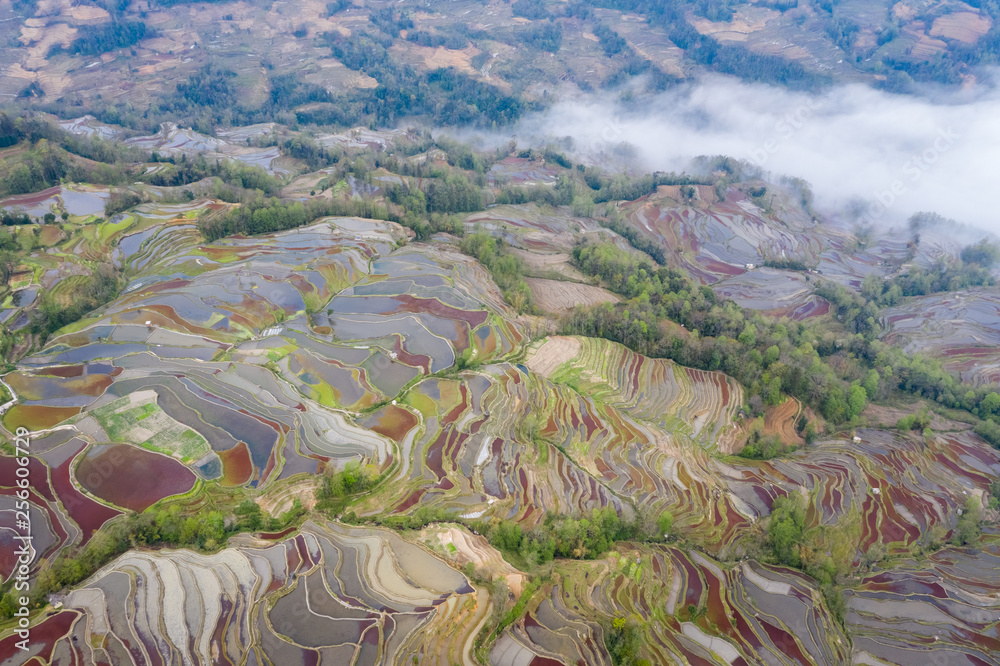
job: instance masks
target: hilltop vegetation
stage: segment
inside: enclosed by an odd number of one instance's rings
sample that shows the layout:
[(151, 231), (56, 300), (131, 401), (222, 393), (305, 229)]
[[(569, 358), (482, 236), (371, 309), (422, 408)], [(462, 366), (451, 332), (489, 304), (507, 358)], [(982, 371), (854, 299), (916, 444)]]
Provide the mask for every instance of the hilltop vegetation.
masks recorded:
[[(125, 3), (102, 3), (90, 19), (60, 5), (40, 15), (37, 2), (16, 3), (11, 42), (11, 58), (39, 76), (28, 82), (14, 76), (4, 92), (35, 106), (66, 115), (81, 107), (104, 121), (151, 132), (163, 121), (177, 122), (209, 132), (216, 127), (269, 122), (323, 126), (394, 126), (404, 122), (501, 128), (550, 103), (564, 81), (582, 90), (630, 90), (625, 97), (658, 92), (708, 71), (798, 89), (818, 89), (835, 82), (860, 80), (897, 92), (911, 91), (920, 83), (961, 84), (998, 60), (1000, 41), (996, 5), (939, 4), (904, 9), (888, 2), (862, 7), (810, 0), (760, 3), (695, 0), (577, 0), (567, 3), (541, 3), (530, 9), (519, 3), (487, 3), (465, 0), (455, 7), (406, 2), (389, 7), (362, 1), (328, 4), (325, 9), (298, 7), (278, 12), (272, 4), (158, 2), (157, 29), (149, 27), (147, 11)], [(55, 38), (34, 43), (28, 20), (42, 21)], [(773, 52), (776, 38), (796, 48)], [(50, 74), (69, 71), (57, 88)], [(473, 20), (487, 6), (489, 20)]]

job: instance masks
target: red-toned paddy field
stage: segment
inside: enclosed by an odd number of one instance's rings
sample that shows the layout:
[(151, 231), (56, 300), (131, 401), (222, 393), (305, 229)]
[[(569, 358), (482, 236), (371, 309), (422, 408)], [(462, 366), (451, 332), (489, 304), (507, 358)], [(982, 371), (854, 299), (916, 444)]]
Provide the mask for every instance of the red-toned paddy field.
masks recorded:
[(939, 358), (948, 369), (959, 374), (964, 381), (977, 385), (994, 385), (1000, 382), (1000, 294), (993, 289), (981, 288), (916, 297), (899, 306), (884, 310), (882, 322), (886, 329), (883, 339), (908, 351), (918, 351)]
[(82, 458), (75, 470), (76, 480), (90, 493), (114, 505), (133, 511), (140, 512), (163, 498), (188, 492), (194, 487), (196, 476), (180, 462), (169, 457), (129, 445), (92, 446)]
[(848, 629), (853, 639), (855, 655), (901, 666), (917, 663), (936, 664), (995, 664), (1000, 653), (1000, 601), (1000, 543), (993, 536), (970, 548), (945, 548), (919, 561), (905, 560), (882, 571), (866, 576), (857, 587), (846, 592)]
[[(624, 210), (631, 225), (644, 237), (660, 246), (666, 253), (668, 263), (683, 269), (705, 285), (744, 277), (750, 264), (758, 267), (768, 258), (776, 259), (793, 257), (814, 264), (823, 252), (835, 246), (848, 236), (836, 230), (815, 224), (798, 202), (777, 192), (774, 213), (767, 213), (757, 206), (745, 193), (735, 188), (728, 188), (724, 201), (712, 201), (682, 202), (672, 197), (666, 188), (662, 192), (643, 197), (627, 204)], [(749, 270), (751, 276), (761, 269)], [(761, 285), (765, 294), (769, 287)]]
[[(32, 503), (44, 512), (57, 540), (55, 548), (61, 547), (68, 541), (80, 540), (85, 542), (109, 519), (120, 514), (118, 510), (96, 501), (79, 490), (73, 481), (73, 462), (86, 447), (86, 443), (78, 438), (70, 438), (69, 434), (55, 433), (49, 437), (33, 439), (32, 444), (35, 455), (31, 457), (29, 467), (32, 492)], [(5, 495), (12, 494), (17, 485), (14, 465), (2, 465), (0, 469), (0, 493)]]

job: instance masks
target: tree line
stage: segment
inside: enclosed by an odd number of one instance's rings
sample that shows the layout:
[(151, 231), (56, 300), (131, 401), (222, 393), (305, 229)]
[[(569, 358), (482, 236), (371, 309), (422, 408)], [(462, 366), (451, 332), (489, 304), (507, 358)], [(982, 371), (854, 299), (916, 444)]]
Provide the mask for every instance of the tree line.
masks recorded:
[[(230, 536), (243, 532), (277, 531), (297, 522), (306, 512), (297, 498), (290, 509), (278, 517), (267, 516), (253, 500), (247, 499), (230, 510), (211, 509), (195, 515), (176, 504), (166, 505), (156, 504), (140, 513), (132, 513), (105, 526), (95, 534), (86, 545), (72, 556), (64, 553), (47, 565), (43, 565), (32, 588), (31, 605), (32, 609), (42, 608), (47, 602), (48, 595), (84, 581), (116, 557), (135, 547), (184, 547), (207, 551), (214, 551), (225, 546)], [(15, 594), (7, 585), (3, 596), (0, 600), (0, 619), (10, 619), (16, 609)]]
[[(870, 399), (860, 377), (851, 382), (841, 378), (822, 358), (816, 347), (823, 347), (803, 324), (775, 322), (758, 314), (747, 314), (731, 300), (718, 299), (709, 287), (695, 285), (680, 272), (638, 259), (609, 243), (579, 245), (573, 252), (573, 264), (586, 274), (599, 277), (608, 288), (628, 299), (625, 303), (576, 308), (564, 323), (565, 332), (612, 339), (648, 356), (670, 358), (684, 365), (709, 370), (723, 370), (747, 388), (751, 405), (758, 411), (764, 404), (777, 405), (786, 393), (797, 397), (836, 424), (857, 418)], [(684, 335), (659, 325), (662, 320), (672, 321), (688, 329)]]
[(305, 202), (292, 202), (266, 197), (261, 195), (221, 214), (200, 217), (198, 224), (199, 231), (210, 242), (228, 236), (265, 234), (301, 227), (326, 216), (353, 216), (394, 221), (400, 220), (385, 207), (368, 199), (311, 199)]
[[(746, 80), (780, 84), (795, 88), (814, 88), (825, 83), (827, 78), (808, 71), (799, 63), (780, 57), (754, 53), (742, 46), (721, 44), (711, 36), (699, 33), (687, 20), (687, 13), (692, 4), (689, 0), (590, 0), (589, 5), (635, 13), (647, 18), (650, 24), (664, 29), (672, 42), (685, 51), (685, 56), (693, 62), (723, 74), (730, 74)], [(728, 16), (731, 9), (727, 4), (717, 0), (699, 0), (694, 6), (704, 15)]]
[[(142, 21), (122, 21), (114, 17), (112, 21), (96, 26), (90, 26), (64, 50), (68, 53), (74, 55), (94, 56), (132, 46), (142, 40), (156, 36), (156, 31), (149, 29)], [(58, 43), (51, 47), (48, 56), (52, 56), (64, 51)]]
[(578, 517), (562, 514), (548, 513), (543, 522), (531, 529), (525, 529), (515, 521), (501, 520), (487, 523), (484, 528), (491, 544), (506, 554), (515, 555), (530, 566), (547, 563), (556, 558), (573, 559), (595, 559), (601, 557), (619, 541), (660, 541), (671, 532), (673, 519), (669, 512), (662, 513), (655, 521), (638, 517), (630, 520), (622, 518), (613, 506), (593, 510), (590, 514)]
[(531, 289), (524, 279), (526, 267), (523, 261), (517, 256), (510, 252), (503, 240), (496, 238), (488, 233), (481, 231), (464, 236), (460, 246), (464, 253), (475, 258), (489, 270), (495, 282), (502, 292), (507, 303), (520, 313), (534, 312)]
[[(878, 339), (871, 331), (852, 332), (847, 320), (848, 333), (841, 335), (801, 322), (778, 321), (744, 311), (731, 300), (719, 299), (709, 287), (695, 285), (680, 273), (633, 257), (611, 244), (591, 244), (575, 248), (572, 261), (585, 273), (598, 277), (612, 290), (629, 299), (623, 303), (576, 309), (562, 325), (565, 332), (612, 339), (648, 356), (669, 358), (690, 367), (727, 372), (749, 390), (751, 407), (781, 402), (782, 394), (793, 395), (834, 423), (855, 421), (869, 400), (885, 396), (893, 388), (954, 408), (966, 410), (982, 419), (975, 430), (994, 446), (1000, 447), (1000, 395), (994, 411), (991, 390), (967, 386), (931, 358), (905, 352)], [(877, 316), (877, 310), (867, 310), (853, 301), (848, 312), (867, 319)], [(659, 325), (664, 319), (683, 325), (688, 331), (683, 335)], [(900, 283), (879, 287), (885, 295), (901, 284), (924, 284), (905, 276)], [(974, 265), (970, 275), (980, 275), (981, 266)]]

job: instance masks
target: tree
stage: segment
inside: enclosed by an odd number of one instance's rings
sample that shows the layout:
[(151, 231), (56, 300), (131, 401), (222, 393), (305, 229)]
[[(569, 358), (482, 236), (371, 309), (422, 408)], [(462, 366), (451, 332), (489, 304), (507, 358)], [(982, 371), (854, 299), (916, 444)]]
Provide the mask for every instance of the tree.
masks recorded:
[[(114, 18), (111, 22), (96, 26), (92, 26), (88, 30), (81, 32), (81, 36), (74, 40), (67, 49), (69, 53), (85, 55), (97, 55), (133, 45), (145, 38), (155, 36), (155, 31), (148, 30), (145, 24), (141, 22), (121, 22)], [(54, 50), (62, 50), (57, 45)]]
[(0, 618), (4, 619), (8, 619), (14, 616), (14, 614), (18, 607), (15, 602), (16, 594), (14, 591), (10, 591), (1, 598), (0, 599)]
[(522, 537), (522, 528), (515, 523), (504, 521), (497, 528), (494, 532), (491, 541), (498, 549), (513, 552), (520, 550)]
[(261, 528), (263, 524), (263, 519), (262, 512), (259, 505), (251, 499), (247, 498), (237, 508), (235, 512), (240, 519), (240, 523), (241, 527), (250, 531), (255, 531)]
[(975, 244), (963, 248), (960, 255), (963, 262), (977, 265), (987, 269), (993, 267), (1000, 259), (1000, 247), (983, 238), (982, 240)]
[(865, 389), (858, 385), (852, 385), (849, 390), (847, 399), (848, 413), (848, 419), (856, 419), (863, 411), (867, 404), (867, 394)]
[(980, 523), (982, 519), (982, 507), (980, 502), (977, 497), (971, 495), (966, 498), (963, 510), (961, 511), (953, 538), (956, 545), (967, 545), (978, 539), (982, 532), (980, 527)]
[(829, 389), (828, 394), (822, 404), (822, 411), (824, 416), (830, 421), (836, 423), (844, 421), (847, 414), (848, 406), (844, 398), (843, 392), (838, 386), (834, 386)]
[(998, 411), (1000, 411), (1000, 394), (993, 392), (989, 392), (980, 402), (979, 406), (980, 416), (984, 418), (997, 415)]
[(225, 537), (226, 532), (225, 523), (225, 519), (222, 513), (217, 511), (211, 511), (205, 517), (202, 523), (200, 533), (205, 546), (211, 548), (219, 544)]
[(991, 417), (975, 425), (974, 432), (996, 448), (1000, 448), (1000, 426)]
[(862, 383), (862, 386), (866, 393), (867, 398), (872, 399), (878, 394), (879, 384), (881, 377), (876, 369), (870, 369), (867, 373)]
[(777, 345), (772, 345), (765, 350), (764, 357), (764, 363), (765, 367), (769, 367), (776, 362), (777, 362), (780, 357), (780, 351)]
[(615, 617), (604, 632), (604, 642), (612, 661), (615, 666), (637, 666), (642, 660), (638, 657), (642, 647), (642, 632), (636, 624), (623, 617)]
[(797, 497), (779, 497), (774, 502), (768, 528), (769, 541), (775, 556), (780, 563), (799, 568), (801, 564), (801, 556), (799, 550), (803, 538), (805, 523), (805, 512), (801, 502)]
[(664, 538), (670, 534), (674, 518), (673, 514), (669, 511), (664, 511), (659, 517), (657, 521), (658, 533), (664, 537)]
[(181, 545), (189, 545), (195, 543), (199, 534), (200, 523), (195, 517), (188, 517), (183, 523), (178, 540)]

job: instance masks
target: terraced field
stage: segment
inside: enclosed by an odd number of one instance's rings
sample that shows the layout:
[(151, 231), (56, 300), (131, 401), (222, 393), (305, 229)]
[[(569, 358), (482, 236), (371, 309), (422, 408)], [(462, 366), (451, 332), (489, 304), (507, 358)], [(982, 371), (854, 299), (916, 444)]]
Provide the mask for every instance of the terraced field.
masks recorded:
[[(720, 468), (730, 489), (744, 507), (760, 515), (779, 493), (798, 492), (807, 498), (806, 523), (810, 526), (829, 526), (821, 537), (828, 547), (841, 550), (841, 556), (857, 562), (865, 551), (875, 543), (883, 543), (890, 553), (906, 554), (916, 547), (926, 547), (935, 532), (950, 537), (967, 496), (981, 494), (989, 480), (1000, 473), (1000, 454), (968, 433), (939, 435), (926, 442), (874, 430), (858, 431), (859, 442), (832, 440), (817, 442), (808, 453), (799, 451), (785, 460), (762, 463), (754, 469)], [(919, 476), (910, 474), (913, 469), (922, 470)]]
[[(585, 415), (564, 424), (550, 418), (548, 426), (536, 416), (530, 437), (524, 427), (526, 412), (542, 400), (548, 387), (511, 365), (485, 366), (480, 373), (462, 375), (460, 379), (428, 379), (415, 386), (406, 396), (407, 406), (418, 414), (419, 423), (400, 441), (400, 464), (384, 490), (361, 504), (362, 511), (376, 513), (392, 506), (392, 513), (409, 512), (421, 507), (441, 507), (472, 520), (490, 516), (513, 518), (532, 524), (543, 518), (546, 511), (583, 511), (610, 505), (628, 513), (628, 505), (574, 462), (567, 453), (550, 443), (573, 437), (578, 428), (591, 433), (598, 426), (584, 423)], [(574, 409), (567, 396), (555, 395), (553, 409)]]
[[(121, 297), (58, 332), (2, 379), (17, 398), (1, 410), (4, 428), (33, 430), (29, 505), (39, 557), (34, 570), (90, 541), (109, 520), (175, 498), (208, 511), (212, 491), (256, 499), (270, 518), (302, 505), (312, 521), (274, 534), (238, 535), (215, 554), (133, 548), (76, 587), (33, 628), (32, 664), (145, 663), (487, 663), (503, 666), (613, 663), (606, 641), (622, 622), (636, 629), (642, 655), (652, 663), (755, 664), (911, 663), (916, 646), (941, 663), (992, 663), (999, 649), (995, 534), (971, 548), (925, 553), (957, 533), (961, 509), (1000, 476), (1000, 453), (968, 430), (920, 434), (862, 428), (805, 445), (794, 427), (803, 406), (791, 399), (767, 411), (763, 431), (802, 448), (765, 462), (735, 458), (750, 428), (744, 390), (732, 378), (642, 356), (607, 340), (555, 335), (530, 338), (553, 322), (513, 313), (486, 268), (458, 251), (447, 233), (421, 244), (401, 225), (363, 218), (327, 218), (293, 231), (205, 243), (196, 229), (199, 217), (222, 214), (230, 204), (203, 199), (185, 204), (144, 204), (108, 220), (72, 213), (73, 242), (47, 229), (51, 250), (32, 255), (4, 312), (25, 319), (42, 287), (70, 300), (94, 262), (109, 258), (129, 276)], [(621, 209), (651, 238), (667, 239), (673, 262), (749, 308), (798, 319), (824, 314), (826, 304), (811, 295), (810, 274), (747, 267), (777, 250), (816, 261), (824, 274), (851, 285), (907, 250), (893, 238), (875, 239), (868, 250), (847, 250), (850, 233), (816, 225), (784, 197), (767, 214), (735, 187), (719, 202), (710, 187), (683, 206), (669, 187)], [(672, 537), (665, 543), (622, 542), (594, 561), (558, 560), (539, 569), (521, 553), (500, 554), (483, 536), (507, 520), (529, 534), (541, 533), (549, 515), (582, 517), (609, 506), (622, 518), (648, 525), (670, 512)], [(996, 346), (991, 291), (976, 291), (917, 302), (889, 312), (887, 339), (910, 349), (975, 355)], [(591, 235), (631, 248), (623, 238), (562, 208), (494, 206), (464, 221), (503, 238), (541, 276), (552, 265), (568, 279), (582, 278), (565, 262), (574, 243)], [(796, 498), (804, 508), (802, 560), (864, 573), (849, 580), (843, 625), (818, 582), (794, 570), (762, 564), (770, 515), (779, 497)], [(365, 494), (349, 494), (327, 515), (384, 525), (410, 518), (419, 529), (396, 531), (326, 522), (317, 509), (325, 475), (357, 462), (375, 479)], [(618, 299), (595, 286), (531, 277), (530, 283), (544, 311)], [(11, 574), (17, 482), (11, 465), (0, 467), (0, 575)], [(405, 139), (405, 134), (361, 131), (324, 139), (330, 144), (360, 150)], [(548, 166), (506, 161), (495, 175), (544, 187)], [(944, 242), (926, 241), (914, 261), (921, 264), (950, 251)], [(10, 635), (0, 639), (0, 665), (13, 662)], [(885, 571), (872, 566), (869, 555), (883, 551), (894, 560)], [(63, 207), (68, 185), (44, 200)], [(379, 186), (358, 180), (349, 184), (361, 194)], [(245, 140), (264, 126), (225, 139)], [(427, 513), (447, 520), (424, 526)]]
[(963, 380), (975, 385), (997, 384), (1000, 380), (1000, 295), (994, 289), (984, 288), (916, 297), (901, 306), (886, 309), (882, 316), (882, 323), (886, 330), (883, 339), (910, 352), (923, 352), (942, 360), (946, 367), (959, 374)]
[(1000, 544), (992, 538), (979, 548), (948, 548), (930, 556), (927, 561), (905, 561), (887, 570), (865, 577), (860, 587), (848, 594), (848, 627), (854, 639), (855, 663), (911, 664), (917, 659), (929, 664), (946, 663), (994, 664), (1000, 651), (1000, 630), (996, 619), (1000, 616), (1000, 581), (996, 574), (1000, 565)]
[(109, 197), (108, 187), (75, 184), (53, 187), (33, 194), (11, 196), (0, 200), (0, 209), (23, 213), (35, 218), (41, 218), (50, 213), (59, 214), (66, 212), (73, 216), (84, 217), (91, 215), (103, 216), (105, 200)]
[(618, 344), (590, 338), (575, 338), (568, 341), (550, 338), (532, 348), (526, 363), (528, 367), (559, 384), (566, 384), (583, 394), (616, 408), (634, 418), (651, 423), (675, 435), (682, 434), (705, 447), (712, 447), (734, 428), (737, 412), (743, 405), (742, 389), (735, 381), (721, 373), (711, 373), (678, 366), (670, 361), (650, 359), (637, 354)]
[[(547, 512), (585, 511), (600, 506), (613, 506), (629, 515), (637, 506), (653, 513), (668, 508), (689, 537), (713, 553), (739, 553), (755, 530), (755, 523), (769, 514), (775, 498), (795, 493), (805, 498), (807, 523), (848, 562), (856, 562), (874, 542), (884, 543), (893, 554), (925, 546), (932, 531), (950, 534), (967, 493), (980, 493), (1000, 471), (1000, 454), (969, 433), (942, 434), (926, 442), (877, 430), (858, 431), (859, 441), (823, 440), (783, 459), (756, 463), (712, 458), (707, 452), (737, 432), (733, 422), (742, 394), (725, 378), (639, 357), (613, 344), (580, 338), (550, 338), (532, 348), (525, 366), (494, 365), (451, 379), (426, 379), (407, 393), (407, 408), (417, 413), (397, 435), (402, 447), (393, 481), (360, 506), (360, 513), (374, 514), (390, 506), (393, 513), (411, 513), (420, 507), (441, 508), (470, 520), (498, 516), (534, 524)], [(920, 478), (907, 475), (911, 467), (923, 470)], [(786, 427), (774, 422), (772, 431)]]
[[(217, 137), (209, 136), (190, 129), (181, 128), (172, 123), (164, 123), (156, 134), (129, 138), (124, 143), (170, 157), (202, 155), (209, 159), (231, 159), (253, 166), (258, 166), (272, 175), (288, 175), (291, 161), (282, 157), (277, 147), (254, 148), (247, 145), (249, 138), (266, 136), (275, 132), (274, 124), (270, 123), (239, 128), (235, 131), (219, 132)], [(82, 118), (68, 122), (67, 129), (76, 133), (90, 134), (92, 123), (80, 123)]]
[[(156, 663), (242, 664), (248, 656), (258, 663), (313, 664), (328, 660), (346, 663), (408, 663), (429, 653), (460, 659), (460, 653), (449, 654), (438, 638), (452, 632), (452, 624), (476, 612), (477, 596), (465, 577), (428, 553), (387, 531), (306, 524), (297, 536), (271, 544), (250, 540), (211, 556), (185, 551), (131, 552), (115, 560), (66, 598), (64, 608), (36, 628), (30, 653), (17, 655), (39, 663), (109, 663), (142, 665)], [(1, 643), (0, 654), (9, 653)]]
[[(494, 599), (444, 563), (452, 555), (435, 556), (387, 531), (307, 523), (296, 536), (270, 543), (244, 538), (216, 555), (201, 555), (186, 551), (132, 552), (117, 559), (65, 599), (65, 608), (38, 627), (41, 638), (29, 654), (45, 664), (74, 659), (89, 663), (238, 663), (247, 652), (260, 663), (298, 664), (333, 658), (351, 663), (471, 663), (474, 640)], [(564, 563), (550, 582), (516, 592), (525, 595), (524, 613), (489, 644), (488, 662), (496, 666), (557, 663), (611, 664), (601, 646), (611, 616), (637, 625), (655, 663), (754, 663), (791, 656), (801, 664), (846, 663), (848, 652), (847, 638), (800, 574), (751, 562), (727, 568), (707, 557), (664, 546), (625, 544), (623, 549), (594, 562)], [(425, 535), (429, 544), (446, 534), (449, 542), (474, 543), (475, 536), (453, 527), (448, 532)], [(477, 561), (500, 561), (496, 550), (479, 544)]]
[[(819, 276), (857, 289), (867, 274), (886, 275), (908, 259), (910, 232), (895, 228), (871, 231), (872, 238), (863, 246), (858, 243), (852, 228), (828, 219), (819, 224), (791, 192), (769, 185), (765, 194), (767, 210), (747, 194), (752, 188), (728, 188), (724, 200), (718, 200), (710, 189), (693, 201), (685, 201), (673, 188), (661, 187), (659, 192), (621, 205), (620, 209), (635, 230), (665, 251), (668, 262), (748, 308), (799, 318), (825, 313), (824, 303), (808, 294), (803, 278), (761, 267), (766, 260), (795, 259), (814, 269)], [(948, 228), (923, 228), (913, 261), (926, 268), (942, 257), (957, 257), (959, 248)]]
[(556, 315), (566, 313), (579, 306), (590, 306), (605, 303), (616, 303), (620, 301), (620, 297), (600, 287), (556, 280), (529, 278), (527, 282), (531, 289), (534, 301), (543, 311)]
[[(257, 487), (359, 457), (384, 470), (398, 460), (398, 439), (409, 430), (410, 412), (390, 406), (370, 417), (342, 411), (363, 409), (394, 398), (421, 376), (449, 369), (462, 356), (485, 362), (519, 350), (524, 337), (483, 268), (463, 255), (427, 246), (395, 247), (407, 236), (393, 224), (342, 218), (284, 234), (250, 239), (234, 238), (203, 246), (186, 213), (202, 210), (192, 206), (184, 210), (142, 209), (128, 219), (137, 232), (118, 235), (117, 260), (131, 267), (133, 277), (123, 296), (92, 316), (56, 334), (44, 350), (28, 358), (7, 379), (19, 401), (3, 415), (6, 427), (55, 428), (71, 442), (53, 449), (62, 452), (52, 466), (64, 465), (66, 492), (102, 510), (75, 511), (53, 493), (37, 500), (35, 509), (53, 514), (53, 548), (84, 539), (119, 509), (141, 510), (160, 499), (189, 491), (197, 479)], [(131, 490), (108, 480), (123, 474), (141, 483), (151, 475), (160, 481)], [(59, 533), (60, 503), (66, 514)]]
[[(62, 429), (50, 433), (37, 435), (35, 443), (36, 454), (31, 458), (30, 469), (34, 484), (29, 496), (34, 527), (34, 545), (39, 557), (52, 558), (67, 544), (86, 543), (107, 520), (119, 515), (121, 511), (105, 504), (80, 489), (75, 479), (75, 469), (88, 445), (87, 441), (69, 429)], [(9, 505), (5, 508), (12, 509), (17, 486), (14, 466), (3, 466), (0, 470), (0, 495)], [(97, 487), (115, 475), (115, 465), (88, 473), (86, 481)], [(158, 490), (153, 483), (146, 493), (140, 491), (133, 500), (139, 503)], [(13, 537), (13, 515), (9, 515), (10, 522), (4, 524), (4, 538)], [(3, 562), (8, 566), (13, 566), (14, 562)]]
[[(411, 514), (421, 508), (442, 509), (469, 522), (499, 517), (537, 526), (547, 512), (578, 514), (609, 506), (625, 517), (669, 509), (676, 529), (715, 557), (745, 553), (777, 496), (799, 494), (806, 499), (806, 521), (816, 543), (852, 563), (877, 541), (904, 557), (934, 532), (948, 536), (967, 493), (978, 493), (1000, 473), (1000, 454), (969, 433), (940, 435), (927, 441), (874, 430), (858, 431), (859, 441), (825, 440), (783, 459), (757, 463), (716, 457), (738, 433), (743, 391), (729, 378), (639, 356), (614, 343), (578, 337), (549, 337), (532, 344), (522, 366), (498, 361), (524, 344), (496, 290), (465, 257), (415, 244), (393, 250), (392, 228), (335, 220), (295, 234), (188, 247), (169, 259), (190, 277), (139, 286), (6, 378), (22, 400), (4, 416), (7, 425), (61, 426), (40, 441), (37, 476), (52, 480), (31, 503), (39, 525), (50, 526), (39, 548), (48, 555), (87, 539), (109, 518), (191, 489), (197, 478), (263, 488), (301, 473), (362, 458), (387, 475), (376, 491), (353, 506), (358, 515)], [(398, 655), (438, 662), (467, 661), (490, 602), (485, 590), (408, 577), (410, 588), (430, 585), (435, 594), (404, 604), (358, 596), (383, 569), (367, 563), (358, 582), (349, 584), (339, 563), (357, 540), (388, 539), (379, 531), (310, 526), (280, 546), (240, 545), (213, 556), (168, 552), (127, 554), (72, 594), (41, 651), (105, 650), (108, 658), (141, 663), (155, 651), (166, 661), (215, 649), (235, 660), (240, 643), (276, 663), (306, 663), (317, 655)], [(654, 658), (754, 663), (754, 654), (797, 654), (799, 663), (844, 663), (850, 647), (804, 577), (751, 562), (727, 570), (705, 556), (641, 544), (595, 565), (566, 563), (555, 580), (535, 589), (462, 530), (431, 538), (455, 566), (469, 562), (531, 594), (523, 614), (489, 645), (492, 664), (563, 658), (609, 664), (599, 645), (607, 617), (644, 618), (643, 643)], [(291, 265), (347, 285), (311, 315), (304, 295), (332, 293), (307, 278), (291, 291), (262, 291), (259, 286)], [(157, 600), (170, 575), (220, 610), (201, 624), (187, 602), (165, 605)], [(204, 325), (227, 316), (223, 290), (242, 286), (239, 297), (263, 300), (240, 329)], [(127, 323), (131, 307), (154, 313), (168, 337), (142, 346), (115, 332), (157, 328)], [(331, 594), (339, 610), (289, 625), (285, 606), (305, 594), (312, 614), (314, 594)], [(183, 225), (175, 225), (178, 237), (156, 226), (122, 260), (139, 262), (150, 246), (189, 242)], [(153, 299), (188, 300), (187, 319), (163, 316)], [(141, 622), (109, 604), (131, 594), (147, 612)], [(487, 364), (433, 378), (465, 352)], [(349, 373), (344, 378), (299, 370), (307, 360)], [(342, 244), (333, 261), (315, 250), (321, 236)], [(177, 442), (159, 442), (144, 423), (178, 431)], [(180, 345), (191, 336), (217, 345), (199, 361), (200, 347)], [(199, 280), (210, 278), (212, 302), (200, 297)], [(84, 356), (69, 364), (55, 360), (75, 350)], [(401, 381), (393, 373), (395, 364), (413, 369)], [(137, 486), (108, 481), (123, 475), (140, 481)], [(388, 336), (376, 317), (392, 320)], [(395, 399), (363, 414), (358, 408)]]
[(672, 548), (630, 545), (601, 562), (565, 567), (560, 576), (533, 596), (521, 621), (496, 643), (490, 655), (493, 665), (508, 666), (524, 663), (566, 663), (611, 664), (607, 656), (592, 648), (603, 636), (602, 618), (618, 617), (639, 626), (652, 663), (731, 664), (770, 663), (830, 664), (848, 662), (848, 639), (829, 613), (814, 601), (814, 592), (803, 578), (790, 570), (748, 563), (726, 568), (706, 557)]
[(546, 164), (543, 159), (533, 160), (526, 158), (512, 156), (499, 161), (490, 168), (488, 179), (488, 183), (491, 187), (507, 185), (519, 186), (530, 185), (552, 186), (557, 182), (560, 170)]
[(798, 258), (808, 261), (818, 261), (821, 255), (847, 242), (849, 234), (838, 234), (830, 227), (816, 225), (803, 210), (780, 196), (773, 204), (778, 212), (767, 214), (743, 192), (730, 188), (724, 201), (712, 203), (702, 200), (696, 204), (682, 203), (667, 195), (651, 195), (627, 204), (624, 211), (632, 226), (650, 240), (657, 243), (667, 252), (671, 264), (684, 269), (705, 284), (712, 284), (745, 273), (747, 264), (761, 265), (765, 259)]
[(613, 242), (621, 248), (631, 252), (636, 252), (625, 239), (613, 232), (602, 227), (591, 219), (574, 217), (570, 213), (568, 208), (555, 208), (530, 203), (518, 205), (502, 205), (492, 206), (488, 210), (471, 214), (465, 220), (465, 228), (470, 231), (481, 229), (499, 237), (512, 246), (544, 256), (551, 254), (570, 252), (579, 240), (583, 238)]
[(827, 314), (830, 308), (829, 303), (813, 294), (811, 285), (801, 273), (761, 267), (720, 281), (713, 286), (714, 291), (721, 296), (733, 300), (744, 308), (761, 311), (772, 316), (784, 316), (796, 321)]

